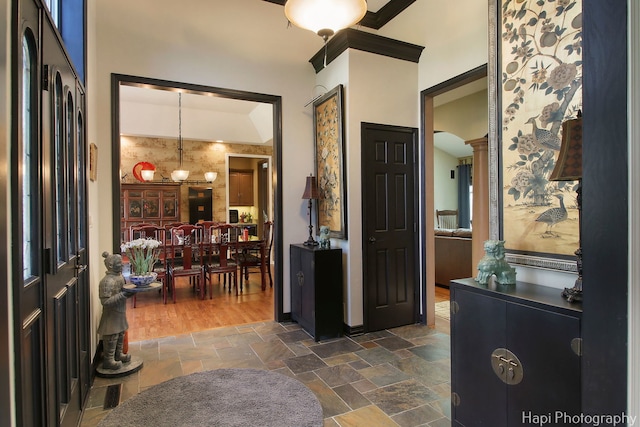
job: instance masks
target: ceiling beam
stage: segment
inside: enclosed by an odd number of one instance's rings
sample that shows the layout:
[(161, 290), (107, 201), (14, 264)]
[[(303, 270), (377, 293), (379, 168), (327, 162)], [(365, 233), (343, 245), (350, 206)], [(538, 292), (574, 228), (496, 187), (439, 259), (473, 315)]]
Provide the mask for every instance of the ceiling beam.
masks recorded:
[(316, 72), (318, 72), (335, 59), (348, 48), (359, 50), (412, 62), (418, 63), (422, 51), (425, 47), (417, 45), (349, 28), (340, 31), (327, 42), (326, 51), (326, 62), (325, 59), (325, 48), (320, 49), (310, 60)]

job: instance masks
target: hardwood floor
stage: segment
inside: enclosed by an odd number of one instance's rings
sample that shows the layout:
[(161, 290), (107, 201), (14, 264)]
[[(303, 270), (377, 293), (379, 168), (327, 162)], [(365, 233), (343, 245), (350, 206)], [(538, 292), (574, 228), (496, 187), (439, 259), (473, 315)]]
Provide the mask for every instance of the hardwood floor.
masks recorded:
[(444, 301), (449, 301), (450, 297), (449, 288), (447, 287), (440, 286), (436, 285), (435, 288), (435, 301), (436, 303)]
[(245, 281), (243, 292), (239, 296), (235, 296), (235, 290), (230, 293), (220, 285), (214, 285), (213, 298), (201, 300), (193, 290), (187, 278), (178, 278), (176, 288), (176, 303), (169, 302), (163, 304), (161, 294), (157, 292), (139, 293), (135, 309), (132, 302), (128, 302), (127, 311), (127, 318), (129, 323), (128, 338), (129, 342), (133, 342), (197, 332), (219, 327), (230, 326), (268, 321), (274, 320), (273, 289), (267, 285), (266, 291), (261, 290), (259, 275), (251, 273), (249, 281)]
[[(177, 304), (170, 302), (163, 304), (161, 294), (154, 292), (138, 294), (136, 309), (130, 301), (127, 308), (127, 318), (129, 323), (128, 338), (129, 342), (135, 342), (202, 331), (214, 328), (255, 323), (274, 320), (273, 289), (268, 287), (265, 291), (261, 290), (258, 275), (252, 274), (248, 283), (245, 282), (243, 293), (236, 297), (234, 291), (230, 294), (221, 286), (214, 286), (213, 299), (200, 300), (189, 284), (187, 278), (179, 278), (177, 286)], [(449, 301), (449, 288), (435, 286), (435, 302)]]

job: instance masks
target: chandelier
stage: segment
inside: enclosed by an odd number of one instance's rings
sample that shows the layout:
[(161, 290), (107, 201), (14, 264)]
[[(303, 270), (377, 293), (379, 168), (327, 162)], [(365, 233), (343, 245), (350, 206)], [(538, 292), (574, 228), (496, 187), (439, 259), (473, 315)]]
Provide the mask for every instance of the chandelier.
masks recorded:
[(176, 182), (184, 181), (188, 178), (189, 174), (188, 170), (183, 169), (183, 143), (181, 131), (181, 124), (182, 120), (181, 109), (181, 92), (179, 92), (179, 98), (178, 107), (179, 105), (178, 114), (179, 129), (178, 136), (178, 142), (179, 164), (179, 169), (174, 170), (171, 174), (171, 179)]
[(314, 32), (324, 39), (326, 44), (327, 39), (340, 30), (351, 26), (359, 22), (365, 16), (367, 9), (367, 5), (366, 0), (287, 0), (284, 7), (284, 11), (287, 18), (290, 22), (297, 26)]

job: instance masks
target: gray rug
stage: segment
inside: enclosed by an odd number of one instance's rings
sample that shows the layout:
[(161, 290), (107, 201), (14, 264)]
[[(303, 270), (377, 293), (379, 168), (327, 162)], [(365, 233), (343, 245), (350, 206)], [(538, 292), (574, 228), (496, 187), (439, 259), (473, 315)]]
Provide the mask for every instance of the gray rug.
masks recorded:
[(217, 369), (193, 374), (172, 379), (152, 387), (127, 400), (112, 410), (98, 425), (99, 427), (168, 426), (270, 426), (313, 427), (323, 425), (323, 415), (321, 406), (314, 393), (298, 380), (275, 372), (255, 369)]

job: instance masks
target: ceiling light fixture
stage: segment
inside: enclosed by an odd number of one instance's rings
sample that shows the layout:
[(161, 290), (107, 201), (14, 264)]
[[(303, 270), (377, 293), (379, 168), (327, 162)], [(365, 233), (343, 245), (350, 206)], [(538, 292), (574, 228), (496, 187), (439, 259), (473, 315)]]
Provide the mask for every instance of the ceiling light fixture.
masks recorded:
[(189, 171), (183, 169), (183, 143), (181, 131), (182, 116), (181, 113), (181, 92), (179, 92), (179, 104), (178, 102), (179, 109), (178, 113), (179, 127), (178, 143), (179, 163), (179, 169), (175, 170), (171, 173), (171, 177), (173, 181), (178, 182), (183, 181), (187, 179), (189, 175)]
[(367, 5), (366, 0), (287, 0), (284, 7), (284, 11), (286, 16), (289, 21), (298, 27), (312, 31), (319, 35), (326, 43), (328, 38), (340, 30), (351, 26), (357, 23), (365, 16), (367, 9)]

